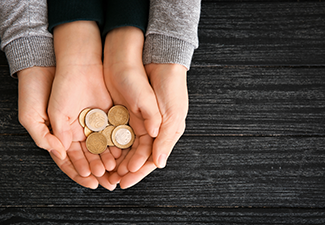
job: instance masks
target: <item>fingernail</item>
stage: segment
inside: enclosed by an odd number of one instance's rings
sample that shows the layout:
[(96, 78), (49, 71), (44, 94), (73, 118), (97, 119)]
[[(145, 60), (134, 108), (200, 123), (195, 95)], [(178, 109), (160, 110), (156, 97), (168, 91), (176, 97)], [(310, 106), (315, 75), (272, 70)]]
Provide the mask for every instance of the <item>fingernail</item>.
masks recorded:
[(159, 128), (155, 128), (157, 129), (154, 129), (153, 133), (153, 137), (157, 137), (159, 132)]
[(50, 152), (58, 158), (62, 160), (62, 156), (61, 155), (59, 152), (55, 150), (51, 150)]
[(158, 162), (159, 168), (164, 168), (166, 165), (167, 155), (163, 154), (162, 153), (159, 157)]

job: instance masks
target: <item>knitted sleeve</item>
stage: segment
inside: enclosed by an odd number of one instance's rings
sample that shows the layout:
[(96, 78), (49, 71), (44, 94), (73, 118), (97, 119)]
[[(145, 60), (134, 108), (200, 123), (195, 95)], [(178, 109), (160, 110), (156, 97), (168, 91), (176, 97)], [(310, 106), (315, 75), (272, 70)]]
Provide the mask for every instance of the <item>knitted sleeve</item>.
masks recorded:
[(197, 30), (199, 21), (201, 0), (180, 0), (176, 1), (172, 0), (151, 0), (150, 3), (148, 29), (147, 27), (143, 59), (144, 64), (155, 63), (174, 63), (183, 65), (188, 69), (189, 69), (194, 50), (198, 47), (198, 41)]
[(47, 14), (47, 5), (46, 0), (31, 0), (27, 1), (15, 0), (2, 0), (0, 8), (0, 28), (1, 50), (5, 52), (9, 64), (11, 76), (15, 76), (17, 72), (23, 69), (35, 66), (55, 66), (55, 60), (52, 35), (47, 30), (48, 25)]

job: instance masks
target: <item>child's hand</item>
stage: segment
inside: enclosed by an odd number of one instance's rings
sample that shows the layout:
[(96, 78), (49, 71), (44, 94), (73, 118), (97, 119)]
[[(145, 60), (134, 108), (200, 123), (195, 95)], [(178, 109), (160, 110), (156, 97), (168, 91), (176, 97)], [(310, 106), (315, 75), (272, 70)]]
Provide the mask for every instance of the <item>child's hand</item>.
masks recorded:
[(115, 159), (108, 149), (100, 155), (94, 155), (85, 150), (85, 136), (82, 128), (78, 121), (79, 113), (86, 108), (99, 108), (107, 112), (112, 105), (112, 101), (106, 88), (103, 76), (103, 68), (101, 59), (102, 53), (101, 39), (98, 27), (95, 22), (87, 21), (78, 21), (60, 25), (54, 29), (54, 45), (57, 62), (57, 67), (48, 108), (49, 115), (54, 134), (61, 140), (75, 168), (81, 176), (87, 176), (91, 173), (97, 177), (103, 176), (106, 170), (112, 170), (115, 166)]
[(106, 37), (104, 52), (104, 73), (106, 85), (115, 104), (120, 104), (126, 106), (130, 113), (130, 125), (135, 132), (137, 145), (133, 144), (132, 149), (126, 158), (121, 163), (118, 169), (118, 173), (122, 176), (128, 173), (129, 171), (134, 172), (138, 171), (146, 162), (152, 153), (153, 137), (156, 137), (159, 131), (161, 119), (155, 95), (150, 85), (142, 63), (142, 53), (144, 38), (142, 31), (140, 29), (132, 27), (123, 27), (112, 30)]
[[(186, 68), (177, 64), (150, 64), (145, 67), (152, 86), (157, 98), (160, 111), (162, 118), (162, 122), (159, 133), (153, 144), (153, 150), (152, 154), (141, 168), (135, 172), (125, 171), (125, 162), (129, 162), (134, 153), (137, 146), (139, 144), (137, 139), (134, 143), (131, 150), (123, 150), (121, 157), (115, 160), (118, 167), (117, 171), (112, 171), (109, 176), (109, 181), (113, 184), (119, 182), (121, 188), (128, 188), (136, 184), (158, 167), (164, 167), (167, 159), (176, 143), (185, 130), (185, 120), (188, 108), (188, 98), (186, 80)], [(161, 154), (164, 157), (160, 158)]]
[(47, 107), (50, 94), (55, 71), (55, 67), (32, 67), (18, 72), (19, 86), (18, 85), (19, 93), (18, 103), (19, 119), (20, 123), (26, 128), (38, 147), (42, 148), (47, 150), (61, 159), (66, 158), (66, 152), (62, 144), (59, 139), (50, 133), (49, 126), (50, 125), (47, 113)]
[(162, 118), (162, 122), (159, 133), (153, 144), (153, 151), (152, 153), (153, 161), (157, 167), (161, 168), (165, 167), (167, 159), (176, 143), (184, 132), (185, 128), (185, 121), (188, 109), (188, 99), (187, 84), (186, 80), (187, 70), (184, 66), (177, 64), (156, 64), (152, 63), (145, 66), (146, 71), (156, 96)]

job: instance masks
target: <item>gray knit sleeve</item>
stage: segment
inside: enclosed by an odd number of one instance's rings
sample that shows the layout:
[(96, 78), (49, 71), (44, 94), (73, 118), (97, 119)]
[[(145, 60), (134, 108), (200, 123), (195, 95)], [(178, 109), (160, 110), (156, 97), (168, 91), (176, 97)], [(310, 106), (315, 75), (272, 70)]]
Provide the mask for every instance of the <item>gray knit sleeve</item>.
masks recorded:
[(55, 66), (55, 58), (53, 46), (53, 40), (52, 36), (47, 29), (48, 25), (47, 14), (47, 0), (31, 0), (27, 1), (15, 0), (2, 0), (0, 8), (0, 28), (1, 50), (5, 52), (10, 68), (10, 72), (13, 77), (17, 71), (34, 66)]
[(144, 64), (155, 63), (174, 63), (183, 65), (189, 70), (194, 50), (198, 47), (198, 37), (197, 32), (200, 14), (200, 8), (201, 0), (150, 0), (150, 6), (149, 19), (143, 55), (143, 60)]

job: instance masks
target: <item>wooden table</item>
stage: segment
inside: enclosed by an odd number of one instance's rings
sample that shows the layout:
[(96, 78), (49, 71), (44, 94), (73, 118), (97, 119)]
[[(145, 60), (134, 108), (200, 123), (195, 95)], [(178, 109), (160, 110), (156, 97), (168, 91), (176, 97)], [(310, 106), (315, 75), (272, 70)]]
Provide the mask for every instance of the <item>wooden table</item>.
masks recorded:
[(203, 1), (199, 29), (200, 48), (196, 50), (188, 76), (190, 106), (185, 133), (174, 149), (165, 169), (155, 171), (131, 189), (110, 192), (103, 188), (92, 190), (81, 187), (60, 171), (47, 153), (36, 146), (26, 131), (18, 122), (17, 103), (17, 81), (9, 76), (9, 70), (4, 54), (0, 55), (0, 224), (205, 224), (325, 224), (325, 29), (325, 3), (320, 1), (294, 2), (284, 1), (276, 2), (256, 1), (252, 2), (238, 1)]

